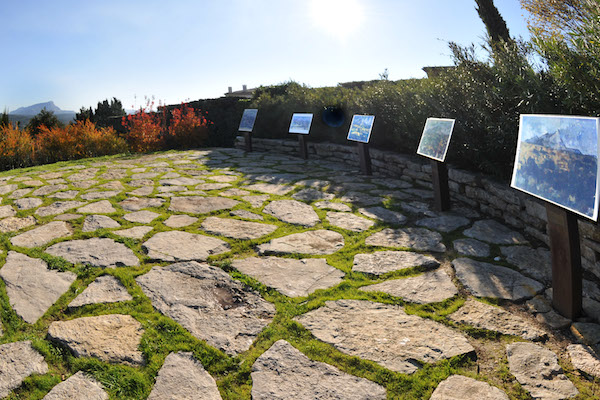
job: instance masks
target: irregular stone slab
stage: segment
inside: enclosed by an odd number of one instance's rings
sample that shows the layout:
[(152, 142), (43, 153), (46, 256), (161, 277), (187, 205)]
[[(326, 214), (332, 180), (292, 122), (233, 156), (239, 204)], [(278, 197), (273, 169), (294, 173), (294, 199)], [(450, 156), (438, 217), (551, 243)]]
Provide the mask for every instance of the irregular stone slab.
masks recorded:
[(111, 232), (119, 236), (131, 238), (136, 239), (141, 239), (148, 233), (153, 230), (153, 227), (147, 226), (137, 226), (130, 228)]
[(126, 211), (138, 211), (145, 208), (153, 208), (160, 207), (164, 203), (164, 199), (152, 198), (141, 198), (133, 197), (122, 201), (118, 204)]
[(489, 257), (490, 253), (490, 249), (489, 245), (483, 242), (479, 241), (475, 239), (456, 239), (453, 243), (454, 250), (458, 253), (462, 255), (478, 257)]
[(237, 354), (248, 349), (256, 337), (272, 320), (275, 313), (275, 307), (263, 299), (257, 294), (231, 278), (227, 273), (220, 269), (204, 263), (184, 262), (162, 267), (154, 267), (147, 274), (137, 277), (136, 281), (151, 301), (154, 307), (180, 324), (198, 338), (206, 341), (212, 346), (231, 354)]
[(377, 207), (361, 208), (358, 211), (363, 215), (369, 218), (375, 219), (390, 224), (395, 224), (397, 225), (402, 224), (406, 221), (406, 217), (400, 213), (378, 206)]
[(175, 192), (188, 192), (188, 189), (184, 186), (159, 186), (157, 189), (160, 194), (169, 194)]
[(215, 175), (213, 176), (207, 176), (206, 178), (213, 181), (223, 183), (230, 183), (238, 180), (240, 176), (232, 175)]
[(79, 371), (64, 381), (55, 386), (42, 400), (69, 400), (73, 399), (100, 400), (108, 400), (109, 396), (104, 390), (101, 384), (91, 377), (86, 375), (83, 371)]
[(154, 191), (154, 187), (152, 186), (146, 186), (133, 190), (127, 193), (133, 196), (146, 196), (150, 195)]
[(331, 184), (331, 182), (329, 181), (318, 179), (308, 179), (304, 180), (298, 181), (293, 184), (296, 186), (303, 186), (317, 189), (321, 189), (325, 188)]
[(292, 224), (312, 227), (319, 223), (320, 219), (312, 207), (304, 203), (294, 200), (279, 200), (269, 203), (263, 210), (263, 212), (273, 216), (281, 221)]
[(196, 190), (206, 190), (206, 191), (223, 189), (231, 186), (231, 184), (227, 183), (203, 183), (196, 186), (195, 187)]
[(232, 199), (220, 197), (210, 197), (188, 196), (186, 197), (172, 197), (169, 210), (177, 212), (184, 212), (194, 214), (203, 214), (215, 211), (233, 208), (240, 202)]
[(144, 173), (138, 173), (131, 175), (131, 179), (136, 180), (147, 179), (151, 179), (156, 177), (160, 175), (160, 173), (148, 172)]
[(220, 193), (220, 196), (232, 197), (237, 196), (243, 196), (251, 194), (249, 193), (251, 192), (241, 189), (234, 188), (226, 190)]
[(149, 187), (153, 188), (154, 184), (155, 184), (152, 180), (146, 179), (137, 179), (129, 181), (128, 185), (135, 187)]
[(79, 191), (75, 190), (69, 190), (71, 191), (58, 192), (54, 194), (48, 196), (48, 197), (62, 199), (72, 199), (76, 197), (79, 193)]
[(251, 375), (253, 384), (251, 393), (253, 399), (287, 399), (291, 400), (300, 399), (333, 399), (364, 400), (387, 399), (386, 389), (379, 385), (366, 379), (357, 377), (347, 374), (328, 364), (311, 360), (284, 340), (279, 340), (257, 359), (253, 365)]
[(230, 250), (229, 244), (219, 239), (207, 236), (179, 231), (171, 231), (167, 232), (159, 232), (142, 244), (143, 248), (151, 259), (166, 261), (180, 261), (195, 260), (204, 261), (211, 255), (224, 253)]
[(215, 381), (206, 371), (200, 362), (196, 360), (191, 352), (180, 352), (176, 353), (171, 353), (167, 356), (163, 365), (158, 373), (155, 384), (147, 400), (162, 400), (167, 399), (190, 400), (220, 400), (221, 396)]
[(382, 197), (374, 196), (359, 192), (355, 192), (351, 191), (353, 192), (348, 192), (338, 198), (344, 202), (354, 203), (364, 205), (372, 205), (381, 204), (384, 200)]
[(107, 214), (114, 213), (117, 211), (108, 200), (101, 200), (103, 201), (96, 202), (77, 209), (77, 212), (83, 213), (98, 214)]
[(537, 341), (545, 339), (547, 335), (545, 332), (537, 328), (530, 322), (501, 308), (489, 305), (469, 298), (460, 309), (448, 316), (449, 320), (508, 335), (519, 336), (527, 340)]
[(372, 227), (375, 223), (374, 221), (363, 218), (350, 213), (346, 213), (340, 212), (328, 211), (326, 215), (327, 220), (331, 225), (355, 232), (362, 232), (367, 230)]
[(85, 217), (82, 228), (82, 232), (91, 232), (95, 231), (99, 229), (103, 229), (117, 228), (121, 226), (118, 222), (107, 216), (101, 215), (91, 215)]
[(42, 355), (33, 348), (30, 341), (22, 341), (18, 342), (10, 343), (0, 345), (0, 371), (3, 371), (0, 375), (0, 398), (8, 397), (11, 391), (21, 386), (24, 379), (34, 374), (46, 374), (48, 371), (48, 366)]
[(92, 179), (96, 175), (99, 170), (98, 168), (87, 168), (89, 169), (84, 169), (78, 172), (67, 177), (66, 178), (71, 181), (88, 181)]
[(32, 216), (22, 218), (16, 217), (10, 217), (0, 220), (0, 232), (6, 233), (18, 231), (25, 228), (32, 226), (36, 224), (36, 219)]
[(172, 228), (178, 228), (188, 226), (198, 221), (198, 218), (189, 216), (187, 215), (171, 215), (168, 219), (164, 221), (164, 225), (165, 225)]
[(467, 225), (471, 222), (469, 219), (461, 216), (444, 215), (442, 216), (422, 219), (417, 221), (416, 225), (426, 227), (431, 229), (443, 232), (450, 232)]
[(19, 210), (27, 210), (36, 208), (40, 206), (43, 202), (42, 200), (38, 198), (29, 197), (27, 198), (21, 198), (14, 201), (14, 203)]
[(141, 210), (143, 211), (139, 211), (126, 214), (123, 217), (125, 220), (136, 223), (149, 223), (160, 216), (160, 214), (145, 210)]
[(505, 226), (493, 220), (483, 220), (481, 221), (476, 221), (471, 228), (468, 229), (463, 232), (465, 236), (477, 239), (485, 242), (497, 244), (526, 244), (528, 243), (520, 233), (511, 230)]
[(332, 254), (344, 247), (344, 239), (342, 235), (336, 232), (327, 230), (317, 230), (293, 234), (274, 239), (267, 243), (258, 246), (258, 251), (260, 255), (271, 254), (304, 254), (321, 255)]
[(4, 195), (10, 193), (18, 188), (18, 185), (16, 184), (10, 184), (6, 185), (0, 185), (0, 195)]
[(67, 213), (69, 214), (65, 214), (59, 215), (54, 218), (55, 220), (64, 221), (68, 221), (80, 218), (83, 216), (80, 214), (75, 214)]
[(535, 279), (543, 282), (549, 285), (552, 281), (552, 268), (550, 250), (542, 248), (533, 249), (528, 246), (508, 246), (499, 248), (506, 258), (508, 262), (516, 266), (521, 270)]
[(178, 178), (165, 179), (161, 179), (159, 182), (160, 185), (167, 186), (194, 186), (200, 184), (204, 182), (203, 180), (199, 179), (184, 177), (176, 177)]
[(271, 197), (268, 195), (252, 195), (248, 196), (242, 196), (242, 199), (247, 202), (250, 203), (253, 208), (257, 208), (262, 207), (265, 201), (269, 199)]
[(127, 176), (127, 172), (125, 170), (121, 169), (111, 169), (106, 172), (100, 175), (100, 179), (104, 180), (121, 179), (125, 178)]
[(3, 205), (5, 206), (0, 206), (0, 218), (13, 217), (16, 215), (16, 210), (14, 210), (12, 206), (8, 205)]
[(537, 344), (523, 342), (510, 344), (506, 347), (510, 373), (511, 372), (522, 386), (522, 387), (530, 393), (533, 398), (540, 399), (556, 400), (570, 398), (576, 396), (579, 392), (573, 384), (564, 374), (562, 369), (558, 363), (558, 357), (552, 352)]
[(120, 181), (116, 180), (117, 181), (111, 181), (99, 186), (101, 188), (111, 190), (116, 190), (121, 191), (125, 190), (125, 188), (123, 184)]
[(46, 249), (46, 253), (56, 256), (61, 257), (74, 264), (79, 263), (86, 264), (97, 267), (105, 267), (110, 268), (120, 266), (139, 266), (139, 260), (132, 250), (128, 248), (124, 245), (107, 238), (93, 238), (89, 239), (67, 241), (55, 244)]
[(38, 180), (27, 180), (22, 182), (23, 185), (28, 186), (38, 187), (44, 185), (44, 184), (42, 181)]
[(99, 316), (86, 317), (65, 321), (56, 321), (50, 324), (48, 331), (48, 338), (66, 347), (77, 357), (94, 357), (109, 363), (120, 363), (132, 366), (140, 366), (144, 364), (143, 355), (138, 349), (144, 330), (139, 322), (130, 315), (112, 314)]
[(74, 232), (68, 223), (60, 221), (54, 221), (44, 225), (40, 226), (18, 235), (10, 239), (11, 243), (15, 246), (30, 248), (42, 246), (56, 239), (71, 236)]
[(431, 256), (427, 256), (417, 253), (405, 251), (379, 251), (369, 254), (356, 254), (354, 258), (354, 264), (351, 271), (356, 271), (374, 275), (380, 275), (399, 270), (421, 266), (428, 268), (436, 268), (440, 265), (438, 261)]
[(48, 269), (47, 263), (40, 259), (31, 258), (23, 254), (9, 250), (5, 265), (0, 270), (0, 277), (4, 280), (10, 303), (17, 314), (23, 318), (27, 323), (33, 324), (67, 291), (76, 278), (75, 274), (71, 272), (60, 272)]
[(430, 398), (430, 400), (509, 400), (509, 398), (503, 391), (484, 382), (460, 375), (452, 375), (440, 383)]
[(121, 191), (113, 190), (111, 191), (92, 191), (84, 194), (80, 196), (82, 199), (86, 200), (90, 200), (105, 199), (116, 196), (121, 193)]
[(576, 322), (572, 324), (570, 329), (572, 333), (580, 344), (581, 343), (588, 345), (595, 345), (600, 343), (600, 325), (593, 323)]
[(34, 214), (44, 217), (46, 216), (62, 214), (71, 209), (84, 206), (87, 203), (76, 201), (64, 201), (60, 202), (56, 202), (48, 206), (38, 208)]
[(524, 276), (518, 272), (505, 267), (495, 265), (466, 258), (458, 258), (451, 263), (455, 269), (457, 279), (474, 295), (478, 297), (485, 297), (505, 299), (513, 301), (519, 301), (529, 299), (544, 290), (544, 286), (539, 282)]
[(420, 251), (445, 252), (447, 247), (441, 242), (442, 238), (440, 234), (423, 228), (407, 228), (395, 229), (387, 228), (368, 237), (365, 241), (365, 245), (388, 247), (402, 247), (409, 248)]
[(401, 307), (368, 301), (352, 300), (340, 300), (336, 301), (327, 301), (324, 306), (294, 318), (319, 339), (332, 345), (342, 352), (376, 362), (384, 367), (400, 373), (414, 373), (419, 367), (419, 362), (432, 363), (458, 355), (475, 352), (465, 336), (439, 323), (413, 315), (407, 315)]
[(332, 200), (335, 196), (330, 193), (325, 193), (319, 190), (311, 188), (307, 188), (301, 190), (293, 195), (292, 196), (294, 199), (306, 202), (310, 202), (318, 200)]
[(18, 189), (12, 192), (8, 197), (10, 199), (19, 199), (25, 196), (31, 192), (33, 190), (29, 188), (25, 188), (27, 189)]
[(351, 207), (347, 206), (346, 204), (328, 201), (320, 201), (314, 204), (314, 206), (321, 209), (329, 209), (341, 212), (350, 212), (352, 211)]
[(104, 275), (99, 277), (94, 281), (69, 304), (69, 308), (73, 308), (91, 304), (109, 303), (132, 300), (132, 296), (127, 291), (127, 290), (118, 279), (110, 275)]
[(244, 189), (266, 193), (276, 195), (281, 195), (281, 196), (285, 195), (294, 189), (294, 186), (280, 184), (262, 183), (259, 183), (250, 185), (244, 187)]
[(307, 296), (316, 290), (328, 288), (339, 284), (342, 280), (344, 273), (328, 264), (325, 259), (319, 259), (315, 258), (307, 259), (290, 259), (274, 257), (266, 257), (262, 258), (250, 257), (250, 258), (234, 260), (232, 266), (241, 272), (254, 278), (266, 285), (275, 289), (286, 296), (292, 297)]
[(569, 327), (572, 321), (569, 319), (564, 317), (553, 310), (549, 310), (551, 311), (544, 313), (540, 313), (536, 315), (536, 319), (541, 323), (549, 326), (554, 329), (563, 329)]
[(32, 194), (35, 196), (46, 196), (52, 193), (65, 190), (68, 190), (68, 185), (64, 184), (57, 184), (53, 185), (50, 185), (41, 187), (35, 190)]
[(254, 222), (242, 221), (234, 219), (212, 217), (208, 217), (201, 224), (202, 229), (209, 233), (220, 235), (237, 239), (241, 239), (245, 240), (250, 239), (257, 239), (263, 236), (268, 235), (275, 231), (278, 227), (274, 225)]
[(582, 344), (572, 344), (566, 347), (573, 367), (574, 367), (588, 375), (594, 377), (600, 377), (600, 360), (591, 348)]
[(369, 292), (377, 291), (386, 293), (393, 296), (402, 298), (406, 301), (414, 303), (423, 304), (443, 301), (456, 295), (458, 291), (448, 274), (439, 268), (438, 270), (430, 271), (417, 276), (401, 279), (395, 279), (373, 285), (362, 287), (361, 290)]
[(246, 219), (257, 220), (264, 220), (264, 218), (260, 215), (251, 212), (246, 210), (238, 209), (240, 210), (234, 210), (230, 212), (230, 215), (235, 216)]

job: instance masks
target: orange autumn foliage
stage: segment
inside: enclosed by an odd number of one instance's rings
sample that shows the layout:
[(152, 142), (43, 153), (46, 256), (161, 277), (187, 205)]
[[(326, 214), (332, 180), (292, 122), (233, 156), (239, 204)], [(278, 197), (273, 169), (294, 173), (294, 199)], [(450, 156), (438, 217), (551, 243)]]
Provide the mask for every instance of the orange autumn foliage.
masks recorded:
[(119, 153), (127, 151), (126, 141), (116, 135), (114, 128), (97, 128), (93, 122), (87, 121), (79, 121), (62, 128), (55, 128), (49, 129), (43, 126), (40, 128), (40, 132), (36, 137), (37, 150), (36, 155), (36, 161), (39, 163), (45, 163), (106, 155)]
[(0, 170), (5, 170), (30, 166), (34, 163), (35, 143), (28, 131), (19, 129), (12, 126), (12, 124), (0, 127)]
[(195, 148), (203, 146), (205, 144), (209, 134), (208, 125), (212, 123), (202, 116), (186, 103), (182, 103), (181, 108), (176, 108), (171, 112), (172, 118), (169, 125), (168, 132), (168, 137), (169, 147), (176, 148)]

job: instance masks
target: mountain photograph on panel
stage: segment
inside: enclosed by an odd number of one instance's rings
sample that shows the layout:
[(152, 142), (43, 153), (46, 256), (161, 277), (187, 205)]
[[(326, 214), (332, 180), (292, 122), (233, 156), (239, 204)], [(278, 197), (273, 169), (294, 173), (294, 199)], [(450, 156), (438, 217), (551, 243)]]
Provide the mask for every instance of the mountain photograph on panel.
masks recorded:
[(446, 154), (455, 122), (455, 119), (428, 118), (426, 122), (420, 142), (418, 147), (417, 154), (442, 162), (445, 160)]
[(238, 130), (241, 131), (252, 132), (253, 128), (257, 115), (258, 110), (256, 109), (245, 109), (242, 116)]
[(291, 124), (290, 123), (289, 133), (308, 134), (309, 132), (313, 116), (313, 114), (309, 113), (294, 113), (292, 117)]
[(591, 219), (597, 220), (598, 212), (598, 119), (587, 117), (541, 115), (521, 115), (516, 157), (511, 186)]
[(368, 143), (370, 138), (371, 131), (373, 126), (375, 116), (369, 115), (354, 115), (352, 120), (347, 139), (350, 140), (364, 143)]

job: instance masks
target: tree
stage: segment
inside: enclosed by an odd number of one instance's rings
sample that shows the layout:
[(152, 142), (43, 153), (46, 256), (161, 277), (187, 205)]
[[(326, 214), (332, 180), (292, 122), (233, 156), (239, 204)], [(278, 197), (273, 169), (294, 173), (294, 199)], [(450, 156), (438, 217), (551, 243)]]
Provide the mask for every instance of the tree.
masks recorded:
[(120, 124), (122, 119), (126, 114), (125, 110), (123, 109), (121, 101), (113, 97), (109, 104), (108, 99), (98, 103), (98, 105), (94, 113), (94, 121), (98, 127), (113, 127)]
[(476, 0), (477, 5), (476, 9), (481, 19), (485, 25), (492, 44), (498, 43), (503, 41), (506, 42), (511, 42), (511, 38), (506, 23), (495, 6), (492, 0)]
[(64, 124), (56, 117), (52, 111), (48, 111), (44, 107), (40, 112), (31, 119), (28, 124), (27, 127), (33, 136), (37, 135), (40, 131), (40, 127), (44, 126), (49, 129), (57, 127), (64, 127)]
[(94, 122), (94, 113), (92, 107), (88, 108), (82, 107), (78, 113), (76, 113), (75, 120), (84, 122), (87, 120), (91, 121), (89, 122)]
[(1, 115), (0, 116), (0, 128), (3, 127), (7, 127), (11, 124), (10, 123), (8, 111), (5, 107), (5, 109)]

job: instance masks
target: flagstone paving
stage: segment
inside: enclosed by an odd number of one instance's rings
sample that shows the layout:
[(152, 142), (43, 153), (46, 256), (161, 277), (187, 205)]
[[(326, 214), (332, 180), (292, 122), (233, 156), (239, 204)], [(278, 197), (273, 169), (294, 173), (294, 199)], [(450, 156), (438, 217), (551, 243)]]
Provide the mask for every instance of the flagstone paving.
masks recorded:
[[(413, 183), (406, 177), (363, 176), (354, 167), (318, 159), (304, 160), (279, 154), (247, 153), (233, 149), (207, 149), (80, 161), (40, 167), (32, 172), (13, 170), (0, 176), (0, 398), (164, 399), (277, 399), (320, 398), (377, 399), (381, 398), (448, 399), (569, 398), (588, 399), (598, 394), (593, 379), (600, 375), (600, 289), (594, 277), (586, 275), (583, 303), (586, 316), (573, 322), (557, 314), (551, 303), (549, 250), (536, 240), (470, 208), (453, 205), (451, 213), (433, 212), (431, 190)], [(540, 366), (535, 370), (524, 369), (528, 362)]]

